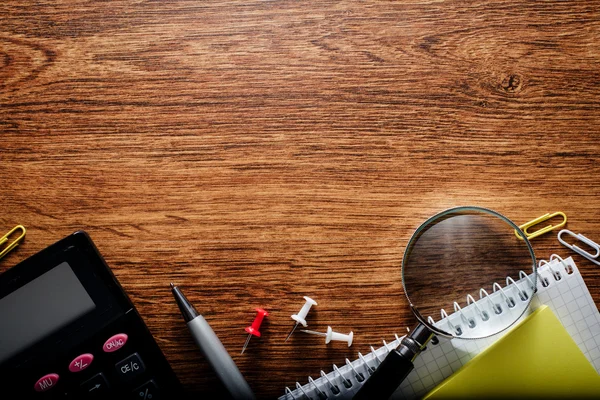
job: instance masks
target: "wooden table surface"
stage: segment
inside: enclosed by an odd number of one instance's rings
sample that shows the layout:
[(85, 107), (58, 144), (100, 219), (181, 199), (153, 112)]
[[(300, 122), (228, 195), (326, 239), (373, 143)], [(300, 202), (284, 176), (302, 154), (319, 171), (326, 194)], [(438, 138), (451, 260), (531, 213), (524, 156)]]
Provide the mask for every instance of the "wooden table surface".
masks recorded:
[[(2, 2), (0, 13), (0, 226), (4, 232), (19, 222), (29, 228), (25, 243), (0, 263), (0, 272), (78, 229), (87, 230), (136, 305), (183, 384), (191, 391), (223, 396), (222, 388), (191, 340), (168, 288), (175, 281), (206, 317), (260, 398), (282, 395), (285, 388), (352, 358), (413, 325), (401, 285), (400, 266), (407, 239), (424, 218), (455, 204), (491, 207), (520, 224), (547, 212), (565, 211), (569, 229), (600, 241), (600, 102), (600, 10), (596, 2), (458, 1), (355, 2), (345, 1), (45, 1)], [(320, 303), (309, 313), (309, 328), (324, 331), (329, 325), (342, 332), (353, 330), (356, 340), (351, 348), (300, 333), (283, 343), (306, 294)], [(242, 328), (251, 323), (259, 306), (270, 311), (261, 339), (253, 338), (245, 355), (239, 353), (247, 335)], [(573, 255), (596, 302), (600, 306), (600, 277), (595, 264)], [(553, 254), (574, 255), (549, 234), (532, 241), (539, 259)]]

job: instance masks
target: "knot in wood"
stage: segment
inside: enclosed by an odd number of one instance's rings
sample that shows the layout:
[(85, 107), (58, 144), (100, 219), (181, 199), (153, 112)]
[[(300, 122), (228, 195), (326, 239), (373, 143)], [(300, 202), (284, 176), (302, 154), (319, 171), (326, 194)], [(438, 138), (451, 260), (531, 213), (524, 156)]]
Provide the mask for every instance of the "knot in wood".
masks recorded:
[(513, 94), (519, 92), (522, 88), (523, 78), (518, 74), (511, 74), (504, 78), (500, 85), (500, 89), (504, 92)]
[(11, 61), (9, 54), (5, 53), (0, 53), (0, 69), (7, 67), (8, 67)]

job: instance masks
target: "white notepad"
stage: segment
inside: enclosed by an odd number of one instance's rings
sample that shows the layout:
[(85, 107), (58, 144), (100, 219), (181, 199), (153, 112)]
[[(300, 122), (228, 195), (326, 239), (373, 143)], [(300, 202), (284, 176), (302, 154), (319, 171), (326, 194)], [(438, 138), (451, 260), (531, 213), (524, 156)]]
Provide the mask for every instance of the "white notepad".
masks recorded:
[[(529, 313), (544, 303), (550, 307), (598, 373), (600, 373), (600, 314), (571, 256), (563, 261), (553, 254), (550, 261), (538, 269), (538, 277), (537, 294), (532, 300)], [(414, 362), (415, 367), (391, 398), (396, 399), (407, 399), (420, 398), (507, 332), (505, 331), (486, 339), (469, 340), (440, 338), (439, 344), (429, 344), (426, 350)], [(402, 337), (397, 337), (393, 341), (351, 362), (347, 358), (344, 366), (327, 374), (321, 371), (321, 377), (303, 386), (297, 383), (294, 390), (287, 389), (281, 399), (320, 399), (325, 395), (330, 399), (351, 399), (362, 385), (361, 377), (368, 377), (368, 370), (366, 364), (374, 370), (392, 348), (397, 347)], [(447, 317), (454, 324), (460, 324), (460, 317), (456, 312)], [(516, 284), (527, 284), (527, 280), (533, 277), (523, 274)], [(488, 309), (487, 302), (480, 300), (476, 302), (482, 309)], [(447, 319), (435, 323), (448, 330)], [(504, 287), (510, 291), (512, 284)], [(352, 387), (346, 387), (345, 383), (351, 383)]]

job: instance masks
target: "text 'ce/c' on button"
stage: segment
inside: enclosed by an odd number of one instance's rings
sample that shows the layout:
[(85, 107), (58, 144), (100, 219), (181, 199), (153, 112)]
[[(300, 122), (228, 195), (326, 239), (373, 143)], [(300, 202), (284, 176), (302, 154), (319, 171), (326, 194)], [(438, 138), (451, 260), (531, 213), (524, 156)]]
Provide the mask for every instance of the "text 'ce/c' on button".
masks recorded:
[(124, 381), (128, 381), (136, 377), (141, 374), (145, 371), (145, 366), (138, 353), (134, 353), (115, 365), (116, 370), (119, 377)]

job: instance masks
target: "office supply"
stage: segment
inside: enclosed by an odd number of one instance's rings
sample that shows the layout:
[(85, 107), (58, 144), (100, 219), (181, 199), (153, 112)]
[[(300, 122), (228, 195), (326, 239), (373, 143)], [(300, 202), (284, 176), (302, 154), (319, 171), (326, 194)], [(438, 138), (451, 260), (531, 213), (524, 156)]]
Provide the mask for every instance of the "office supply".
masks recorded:
[(456, 398), (467, 399), (488, 398), (492, 393), (495, 398), (600, 398), (600, 376), (581, 351), (548, 306), (542, 305), (496, 342), (480, 353), (425, 396), (425, 400)]
[(237, 400), (254, 399), (254, 395), (248, 384), (225, 348), (203, 316), (200, 315), (195, 308), (188, 300), (178, 287), (171, 283), (171, 289), (180, 310), (194, 340), (217, 375), (227, 390), (233, 398)]
[(348, 335), (342, 333), (334, 332), (329, 325), (326, 333), (318, 332), (310, 330), (300, 330), (303, 332), (309, 334), (321, 336), (325, 337), (325, 343), (328, 344), (332, 341), (343, 341), (347, 343), (349, 348), (352, 344), (353, 340), (353, 334), (352, 330)]
[(313, 305), (317, 305), (317, 303), (312, 299), (310, 297), (304, 296), (305, 302), (298, 314), (291, 315), (291, 317), (295, 322), (294, 326), (286, 338), (285, 340), (286, 342), (293, 333), (300, 323), (303, 327), (307, 327), (307, 323), (305, 319), (309, 311)]
[(346, 366), (347, 366), (352, 370), (353, 374), (353, 375), (358, 382), (362, 382), (366, 379), (364, 374), (360, 372), (356, 369), (348, 358), (346, 358), (345, 361)]
[[(306, 398), (309, 398), (304, 389), (297, 381), (296, 383), (296, 390), (297, 390), (303, 394)], [(318, 395), (323, 396), (318, 398), (326, 399), (327, 398), (317, 387), (316, 391)], [(286, 395), (287, 393), (291, 394), (293, 392), (287, 387), (286, 386), (285, 391)]]
[[(567, 216), (562, 212), (555, 212), (553, 213), (547, 213), (526, 223), (519, 226), (519, 227), (528, 239), (530, 240), (539, 236), (543, 234), (562, 227), (567, 223)], [(559, 224), (555, 225), (549, 225), (543, 228), (539, 229), (532, 233), (529, 233), (528, 230), (531, 227), (555, 217), (558, 216), (562, 216), (562, 220)], [(516, 229), (514, 232), (518, 239), (522, 239), (522, 237)]]
[(246, 327), (245, 330), (248, 334), (248, 336), (241, 352), (243, 354), (248, 345), (251, 338), (253, 336), (261, 337), (261, 334), (259, 330), (263, 320), (268, 315), (267, 311), (260, 308), (256, 309), (257, 314), (253, 322), (250, 326)]
[(7, 234), (0, 238), (0, 245), (1, 246), (8, 241), (10, 236), (12, 236), (15, 232), (20, 231), (19, 235), (3, 249), (0, 246), (0, 259), (1, 259), (5, 256), (16, 247), (24, 240), (26, 233), (25, 227), (21, 225), (17, 225), (7, 233)]
[(161, 394), (179, 393), (180, 385), (163, 354), (138, 313), (87, 234), (79, 231), (50, 246), (0, 275), (0, 387), (15, 398), (64, 398), (68, 395), (74, 397), (134, 397), (142, 391), (157, 400)]
[[(552, 254), (548, 263), (539, 268), (537, 291), (531, 302), (531, 311), (542, 305), (548, 305), (596, 371), (600, 374), (600, 315), (580, 273), (571, 257), (564, 259)], [(491, 337), (469, 341), (439, 337), (439, 343), (431, 342), (421, 356), (415, 360), (414, 369), (402, 383), (393, 395), (392, 399), (409, 399), (420, 398), (503, 335), (506, 331)], [(333, 371), (327, 374), (321, 370), (319, 378), (308, 384), (302, 386), (311, 398), (316, 398), (315, 385), (329, 397), (337, 392), (336, 399), (350, 399), (362, 384), (353, 377), (353, 371), (347, 366), (339, 367), (339, 372)], [(403, 336), (376, 349), (371, 346), (371, 352), (353, 361), (352, 366), (368, 375), (369, 369), (376, 369), (388, 353), (399, 344)], [(471, 304), (477, 304), (482, 311), (489, 312), (489, 323), (495, 323), (498, 317), (494, 312), (486, 297)], [(447, 325), (449, 320), (458, 324), (462, 320), (460, 313), (455, 312), (435, 324)], [(532, 275), (523, 273), (518, 274), (520, 279), (514, 282), (518, 285), (533, 285)], [(301, 391), (295, 390), (280, 397), (279, 400), (301, 399)], [(348, 388), (341, 384), (339, 374), (351, 381), (352, 387)], [(510, 283), (503, 289), (514, 292), (517, 296), (517, 287)], [(550, 265), (558, 274), (551, 272)]]
[[(479, 207), (456, 207), (439, 213), (431, 217), (418, 227), (408, 242), (402, 261), (402, 284), (412, 312), (419, 324), (402, 340), (397, 348), (392, 349), (374, 372), (359, 389), (353, 400), (365, 400), (376, 398), (388, 398), (403, 381), (414, 367), (414, 360), (425, 348), (434, 335), (467, 339), (476, 339), (493, 335), (510, 327), (528, 308), (536, 285), (518, 285), (519, 297), (512, 293), (506, 293), (498, 283), (493, 282), (499, 276), (515, 276), (521, 269), (532, 270), (535, 283), (536, 267), (535, 256), (528, 239), (518, 240), (513, 236), (512, 230), (520, 231), (516, 224), (497, 212)], [(461, 319), (454, 321), (445, 318), (448, 323), (443, 325), (435, 324), (427, 317), (449, 305), (456, 292), (470, 293), (477, 290), (484, 294), (491, 307), (489, 311), (499, 315), (494, 324), (486, 323), (489, 318), (485, 317), (475, 305), (467, 304), (464, 309), (454, 302), (454, 308)], [(495, 260), (494, 266), (490, 265), (489, 258), (493, 253)], [(489, 296), (485, 289), (491, 286), (493, 293)]]
[[(583, 256), (594, 263), (600, 266), (600, 245), (589, 239), (581, 234), (576, 234), (569, 230), (564, 229), (558, 232), (558, 239), (561, 244)], [(565, 241), (562, 237), (563, 234), (566, 234), (575, 238), (589, 246), (595, 251), (595, 254), (591, 254), (574, 244), (572, 245)]]

